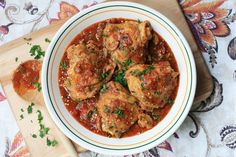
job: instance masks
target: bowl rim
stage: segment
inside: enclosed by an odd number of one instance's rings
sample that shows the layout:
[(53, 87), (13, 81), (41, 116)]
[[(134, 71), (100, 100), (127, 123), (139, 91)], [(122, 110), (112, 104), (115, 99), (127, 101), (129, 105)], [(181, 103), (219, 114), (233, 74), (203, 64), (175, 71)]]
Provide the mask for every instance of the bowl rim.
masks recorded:
[[(66, 22), (61, 27), (57, 32), (51, 41), (51, 42), (48, 47), (47, 52), (44, 59), (42, 71), (42, 90), (44, 99), (48, 110), (53, 120), (63, 133), (71, 139), (77, 143), (79, 142), (75, 139), (73, 139), (71, 135), (65, 130), (64, 129), (63, 122), (58, 122), (57, 118), (54, 117), (55, 115), (54, 111), (51, 110), (50, 105), (53, 105), (48, 100), (46, 92), (47, 92), (46, 81), (47, 69), (49, 57), (52, 52), (52, 49), (55, 43), (55, 40), (62, 34), (66, 27), (67, 27), (79, 17), (93, 10), (107, 6), (123, 6), (134, 7), (137, 9), (141, 9), (141, 10), (145, 9), (145, 11), (156, 16), (160, 17), (165, 20), (165, 21), (169, 26), (170, 28), (174, 30), (185, 47), (186, 49), (185, 54), (186, 52), (189, 58), (189, 63), (192, 64), (191, 67), (192, 87), (188, 94), (190, 93), (190, 95), (185, 109), (175, 121), (173, 125), (170, 129), (166, 131), (166, 134), (164, 134), (165, 138), (163, 139), (166, 139), (176, 131), (183, 122), (187, 115), (192, 105), (196, 89), (196, 68), (194, 59), (190, 47), (185, 38), (176, 26), (166, 17), (157, 11), (147, 6), (138, 3), (122, 1), (117, 1), (115, 2), (106, 2), (98, 4), (87, 9), (81, 11), (75, 15)], [(117, 150), (116, 149), (109, 151), (105, 152), (99, 149), (94, 149), (93, 147), (89, 148), (80, 143), (83, 146), (93, 151), (105, 154), (118, 154), (123, 155), (140, 152), (146, 150), (149, 143), (138, 147), (138, 148), (129, 149), (128, 151), (125, 151), (121, 149)], [(154, 140), (150, 143), (156, 143), (156, 145), (162, 142), (163, 141)], [(149, 145), (148, 149), (151, 148)]]

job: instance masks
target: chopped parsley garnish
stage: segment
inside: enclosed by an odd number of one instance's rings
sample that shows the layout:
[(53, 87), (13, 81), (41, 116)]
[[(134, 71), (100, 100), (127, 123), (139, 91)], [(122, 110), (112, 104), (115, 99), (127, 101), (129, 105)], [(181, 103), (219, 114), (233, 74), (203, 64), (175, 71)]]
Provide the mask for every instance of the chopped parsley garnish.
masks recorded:
[(41, 45), (33, 45), (30, 50), (30, 52), (29, 52), (31, 56), (34, 56), (34, 59), (38, 60), (39, 59), (45, 56), (45, 51), (43, 51), (41, 47), (39, 46)]
[(118, 131), (120, 132), (117, 132), (117, 136), (119, 139), (122, 135), (122, 132)]
[(31, 38), (24, 37), (23, 39), (26, 41), (31, 41), (33, 39)]
[(43, 118), (42, 114), (40, 110), (37, 110), (38, 116), (38, 123), (41, 124), (41, 123), (43, 119)]
[(43, 124), (40, 124), (39, 136), (42, 138), (46, 135), (48, 134), (49, 130), (49, 128), (44, 126)]
[(32, 85), (40, 92), (42, 88), (41, 89), (41, 84), (38, 82), (32, 82)]
[(104, 93), (108, 88), (107, 84), (103, 84), (102, 88), (100, 90), (101, 93)]
[(94, 108), (93, 111), (93, 113), (97, 113), (97, 108)]
[(111, 125), (110, 127), (109, 125), (109, 129), (113, 129), (115, 127)]
[(24, 110), (25, 109), (21, 108), (21, 112), (24, 112)]
[(152, 65), (149, 65), (147, 68), (137, 74), (140, 80), (142, 79), (142, 75), (146, 74), (152, 71), (154, 68)]
[(101, 78), (104, 79), (109, 75), (106, 73), (101, 73)]
[(34, 106), (34, 103), (30, 103), (32, 104), (28, 106), (27, 109), (28, 114), (30, 114), (34, 111), (33, 110), (32, 106)]
[(168, 102), (171, 106), (172, 105), (174, 104), (174, 100), (173, 99), (169, 99)]
[(18, 57), (15, 57), (15, 62), (19, 61), (18, 60)]
[(22, 113), (20, 116), (21, 119), (20, 120), (24, 119), (24, 117)]
[(145, 88), (144, 87), (144, 83), (141, 83), (141, 89), (144, 90)]
[(32, 134), (33, 139), (34, 138), (37, 138), (37, 135), (36, 134)]
[(125, 51), (125, 47), (122, 45), (121, 44), (120, 49), (123, 51)]
[(90, 109), (86, 116), (87, 118), (91, 118), (92, 114), (93, 116), (93, 111), (91, 110)]
[(47, 146), (52, 146), (53, 147), (57, 145), (59, 143), (54, 139), (55, 140), (51, 140), (47, 138), (47, 142), (46, 140), (47, 144)]
[(116, 76), (114, 77), (114, 81), (119, 83), (123, 86), (126, 87), (127, 86), (127, 82), (125, 78), (125, 74), (124, 71), (120, 70), (121, 71), (118, 71)]
[(159, 96), (160, 94), (160, 92), (156, 91), (154, 92), (154, 96)]
[(152, 115), (152, 119), (156, 121), (159, 120), (160, 120), (160, 115)]
[(136, 22), (141, 23), (141, 20), (139, 19), (136, 20), (138, 21)]
[[(43, 138), (48, 135), (48, 133), (50, 129), (48, 127), (44, 127), (46, 126), (42, 123), (43, 118), (42, 114), (40, 110), (36, 110), (38, 111), (36, 112), (38, 117), (37, 116), (38, 120), (38, 123), (40, 128), (39, 129), (39, 134), (38, 136), (41, 138)], [(48, 146), (54, 146), (58, 144), (58, 143), (55, 139), (53, 140), (52, 141), (47, 138), (47, 141), (46, 142)], [(36, 134), (32, 134), (33, 139), (34, 138), (37, 138), (37, 136)], [(34, 105), (32, 102), (30, 106), (32, 107)], [(30, 112), (32, 112), (31, 110), (30, 108)], [(32, 120), (31, 121), (32, 123)]]
[(165, 94), (164, 99), (164, 100), (168, 102), (168, 98)]
[(116, 109), (115, 107), (114, 114), (117, 114), (118, 116), (123, 118), (125, 116), (123, 111), (119, 108), (117, 107)]
[(132, 64), (132, 60), (129, 58), (127, 59), (126, 60), (122, 62), (122, 68), (125, 70), (127, 70), (127, 67)]
[(116, 31), (120, 30), (119, 27), (114, 27), (115, 32)]
[(51, 41), (47, 38), (45, 38), (45, 42), (50, 43)]
[(138, 71), (137, 69), (130, 72), (131, 75), (135, 75)]
[(103, 110), (105, 113), (109, 113), (110, 112), (110, 108), (107, 106), (105, 106), (104, 105)]
[(79, 99), (74, 100), (78, 103), (81, 103), (81, 100)]
[(67, 66), (66, 62), (65, 61), (61, 61), (60, 65), (63, 71), (64, 70), (65, 70)]

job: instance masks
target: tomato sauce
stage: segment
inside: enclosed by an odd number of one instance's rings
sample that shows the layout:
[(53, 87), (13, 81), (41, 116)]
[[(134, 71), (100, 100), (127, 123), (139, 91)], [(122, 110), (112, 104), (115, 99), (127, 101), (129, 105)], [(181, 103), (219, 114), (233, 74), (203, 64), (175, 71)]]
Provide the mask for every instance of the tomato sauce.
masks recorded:
[(25, 94), (27, 91), (27, 90), (31, 89), (29, 90), (35, 89), (34, 83), (35, 83), (39, 82), (39, 78), (41, 67), (41, 63), (40, 61), (30, 60), (29, 61), (22, 63), (16, 70), (13, 75), (13, 81), (12, 79), (14, 89), (15, 89), (18, 94), (21, 95)]
[[(59, 78), (59, 86), (62, 98), (63, 101), (67, 109), (74, 118), (82, 125), (86, 128), (95, 133), (105, 136), (111, 136), (107, 133), (100, 130), (96, 125), (100, 118), (94, 110), (96, 109), (96, 103), (98, 98), (98, 94), (93, 98), (92, 98), (78, 102), (74, 101), (70, 96), (70, 95), (65, 88), (63, 84), (67, 77), (67, 72), (68, 66), (65, 68), (60, 67), (58, 72)], [(160, 61), (169, 61), (173, 69), (178, 72), (178, 68), (177, 63), (172, 52), (170, 48), (164, 39), (159, 35), (155, 32), (152, 32), (157, 36), (159, 40), (160, 44), (157, 45), (152, 42), (149, 43), (149, 47), (148, 51), (152, 56), (151, 60), (146, 61), (149, 64), (156, 63)], [(103, 45), (103, 41), (101, 37), (97, 36), (104, 27), (107, 22), (112, 23), (122, 23), (127, 19), (110, 19), (110, 20), (98, 22), (90, 26), (85, 29), (74, 38), (68, 47), (73, 44), (77, 44), (82, 41), (86, 42), (92, 40), (96, 42), (97, 46), (102, 47)], [(144, 132), (150, 129), (142, 128), (136, 123), (126, 132), (121, 137), (128, 137), (136, 135)], [(160, 117), (160, 119), (156, 120), (153, 125), (154, 126), (160, 122), (167, 115), (173, 105), (167, 103), (164, 107), (158, 110), (158, 114)], [(65, 52), (61, 61), (66, 63), (66, 65), (69, 65), (69, 61)], [(177, 94), (178, 86), (169, 98), (175, 101), (176, 94)], [(86, 116), (90, 111), (94, 111), (92, 115), (95, 115), (95, 120), (93, 118), (86, 118)]]

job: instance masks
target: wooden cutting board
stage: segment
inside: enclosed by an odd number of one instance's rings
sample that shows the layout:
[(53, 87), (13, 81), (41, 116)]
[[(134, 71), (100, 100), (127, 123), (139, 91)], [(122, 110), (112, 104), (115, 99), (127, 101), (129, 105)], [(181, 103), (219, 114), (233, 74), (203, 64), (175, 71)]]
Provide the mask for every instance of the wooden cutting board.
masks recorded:
[[(65, 137), (59, 130), (55, 125), (49, 116), (44, 104), (39, 105), (35, 105), (33, 109), (34, 113), (29, 115), (26, 112), (22, 113), (20, 108), (24, 108), (25, 110), (30, 103), (23, 100), (14, 92), (12, 85), (11, 79), (13, 71), (20, 63), (33, 58), (28, 53), (31, 46), (26, 43), (29, 42), (23, 39), (26, 38), (33, 38), (29, 43), (35, 44), (39, 44), (45, 51), (48, 45), (44, 40), (47, 38), (51, 39), (56, 32), (65, 21), (65, 20), (56, 23), (20, 38), (6, 44), (0, 47), (0, 81), (4, 89), (12, 110), (14, 114), (17, 121), (19, 127), (21, 131), (32, 156), (35, 157), (48, 157), (55, 156), (59, 157), (64, 156), (69, 156), (73, 157), (77, 155), (77, 154), (82, 148), (77, 145), (76, 148), (79, 150), (75, 151), (74, 147), (70, 140)], [(147, 0), (143, 1), (139, 0), (133, 0), (133, 1), (145, 4), (157, 10), (162, 13), (175, 23), (182, 32), (188, 41), (190, 45), (194, 55), (196, 63), (198, 76), (198, 81), (197, 90), (193, 107), (196, 107), (200, 102), (208, 97), (211, 93), (213, 89), (213, 85), (211, 76), (209, 75), (208, 70), (200, 53), (195, 42), (177, 2), (174, 0)], [(36, 138), (32, 138), (31, 134), (37, 133), (38, 128), (37, 119), (37, 115), (35, 111), (39, 109), (42, 111), (43, 116), (45, 125), (51, 128), (49, 132), (50, 136), (58, 140), (59, 144), (55, 147), (48, 147), (46, 144), (46, 139)], [(24, 115), (24, 119), (20, 120), (20, 116), (22, 114)], [(18, 61), (16, 63), (15, 58), (18, 57)], [(32, 119), (33, 123), (30, 123)]]

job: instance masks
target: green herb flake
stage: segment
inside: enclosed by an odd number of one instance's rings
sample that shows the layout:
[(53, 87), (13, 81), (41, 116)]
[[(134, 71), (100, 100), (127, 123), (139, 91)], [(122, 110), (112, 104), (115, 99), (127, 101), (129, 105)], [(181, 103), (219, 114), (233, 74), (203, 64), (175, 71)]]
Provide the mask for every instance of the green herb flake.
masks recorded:
[(25, 109), (21, 108), (21, 112), (24, 112), (24, 110)]
[(33, 110), (32, 106), (34, 106), (34, 103), (30, 103), (32, 104), (28, 106), (27, 109), (28, 114), (30, 114), (34, 111)]
[(121, 44), (120, 49), (124, 52), (125, 51), (125, 47), (122, 45)]
[(105, 105), (103, 108), (103, 111), (106, 113), (110, 113), (110, 108), (109, 107)]
[(122, 67), (125, 71), (126, 70), (128, 69), (126, 68), (132, 64), (132, 60), (130, 58), (126, 59), (126, 60), (122, 62)]
[(156, 91), (155, 90), (153, 94), (155, 95), (153, 96), (159, 96), (160, 94), (160, 92)]
[(173, 99), (169, 99), (168, 102), (171, 106), (172, 105), (174, 104), (174, 100)]
[(154, 69), (156, 69), (151, 65), (150, 64), (147, 68), (137, 74), (139, 79), (141, 80), (142, 79), (142, 75), (149, 73)]
[(116, 109), (115, 107), (114, 114), (117, 114), (118, 116), (123, 118), (125, 116), (123, 111), (119, 108), (117, 107)]
[(160, 120), (160, 115), (152, 115), (152, 119), (156, 121)]
[(126, 87), (127, 86), (127, 82), (125, 78), (125, 74), (124, 71), (120, 70), (120, 72), (119, 70), (114, 78), (114, 81), (119, 83), (123, 86)]
[(46, 127), (42, 124), (40, 124), (39, 136), (42, 138), (46, 135), (47, 135), (50, 129), (47, 127)]
[(55, 140), (50, 140), (48, 137), (46, 141), (47, 145), (48, 146), (52, 146), (53, 147), (57, 145), (59, 143), (54, 139)]
[(45, 42), (50, 43), (51, 41), (47, 38), (45, 38)]
[(109, 75), (106, 73), (101, 73), (101, 78), (104, 79)]
[(115, 32), (116, 31), (120, 30), (120, 28), (118, 27), (114, 27)]
[(123, 133), (119, 131), (118, 133), (117, 131), (117, 137), (120, 138), (121, 138), (122, 134)]
[(33, 139), (34, 138), (37, 138), (37, 135), (36, 134), (32, 134)]
[(38, 117), (38, 121), (40, 125), (41, 123), (43, 119), (43, 118), (42, 114), (40, 110), (37, 110)]
[(100, 90), (101, 93), (104, 93), (108, 88), (107, 84), (103, 84), (102, 88)]
[(86, 115), (87, 118), (91, 118), (93, 114), (93, 112), (94, 111), (90, 110), (89, 111)]
[(39, 91), (37, 92), (40, 92), (42, 88), (41, 89), (41, 84), (38, 82), (34, 82), (30, 83)]
[(141, 89), (144, 90), (145, 89), (144, 84), (145, 83), (141, 83)]
[(141, 23), (141, 20), (139, 19), (136, 20), (138, 21), (136, 22)]
[(94, 108), (93, 111), (93, 113), (97, 113), (97, 108)]
[(20, 116), (21, 119), (20, 120), (24, 119), (24, 117), (22, 113)]
[(137, 69), (134, 70), (129, 73), (132, 75), (132, 76), (136, 74), (138, 71)]
[(43, 51), (40, 45), (33, 45), (30, 50), (30, 52), (29, 52), (31, 56), (34, 56), (34, 59), (37, 60), (45, 56), (45, 51)]
[(31, 38), (24, 37), (23, 39), (26, 41), (31, 41), (33, 39)]
[(67, 66), (66, 61), (61, 61), (60, 65), (63, 71), (64, 70), (65, 70)]
[(19, 61), (18, 60), (18, 57), (15, 57), (15, 62)]

